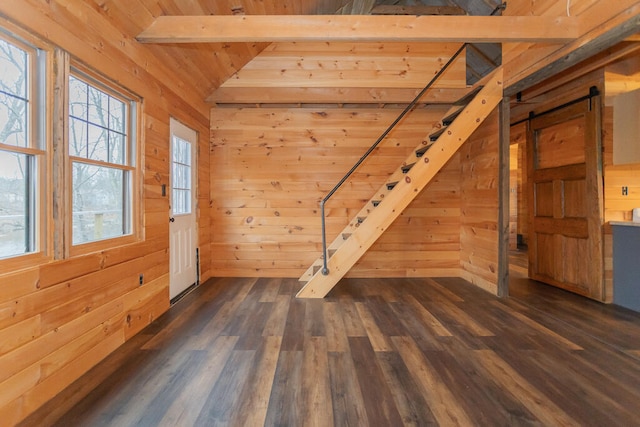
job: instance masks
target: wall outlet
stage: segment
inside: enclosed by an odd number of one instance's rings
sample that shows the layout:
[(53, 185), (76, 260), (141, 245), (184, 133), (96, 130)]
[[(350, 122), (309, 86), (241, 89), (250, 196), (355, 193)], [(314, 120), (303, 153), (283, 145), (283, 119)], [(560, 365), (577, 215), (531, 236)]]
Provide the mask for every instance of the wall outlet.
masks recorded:
[(139, 276), (139, 284), (140, 286), (143, 285), (144, 281), (144, 275), (141, 273)]
[(622, 194), (623, 196), (627, 196), (628, 194), (628, 188), (627, 186), (623, 186), (622, 189)]

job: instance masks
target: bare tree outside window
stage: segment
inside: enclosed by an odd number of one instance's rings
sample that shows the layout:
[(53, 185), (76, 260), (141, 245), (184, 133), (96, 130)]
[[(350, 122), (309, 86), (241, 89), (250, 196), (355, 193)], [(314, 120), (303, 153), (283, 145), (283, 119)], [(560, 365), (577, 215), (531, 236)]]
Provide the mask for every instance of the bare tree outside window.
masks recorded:
[(72, 161), (72, 244), (78, 244), (125, 235), (131, 233), (127, 212), (130, 208), (128, 182), (129, 172), (126, 168), (128, 160), (127, 151), (128, 147), (127, 120), (128, 105), (122, 100), (94, 86), (86, 81), (72, 75), (69, 80), (69, 155)]
[(0, 145), (0, 206), (0, 258), (24, 254), (34, 250), (33, 220), (34, 208), (30, 195), (30, 189), (34, 180), (33, 169), (34, 155), (24, 153), (19, 149), (31, 146), (29, 128), (29, 53), (15, 45), (0, 38)]

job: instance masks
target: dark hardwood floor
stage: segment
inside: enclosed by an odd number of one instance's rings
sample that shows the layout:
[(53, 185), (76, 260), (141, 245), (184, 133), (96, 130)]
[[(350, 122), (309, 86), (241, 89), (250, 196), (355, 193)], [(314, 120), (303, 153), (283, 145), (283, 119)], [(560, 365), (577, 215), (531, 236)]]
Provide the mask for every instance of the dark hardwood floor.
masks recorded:
[(324, 426), (475, 425), (494, 426), (537, 425), (625, 426), (640, 425), (640, 315), (620, 307), (604, 305), (528, 280), (514, 271), (510, 298), (499, 299), (459, 279), (348, 279), (340, 283), (325, 300), (296, 300), (297, 281), (292, 279), (221, 278), (208, 281), (191, 292), (173, 308), (36, 413), (24, 425), (97, 426), (259, 426)]

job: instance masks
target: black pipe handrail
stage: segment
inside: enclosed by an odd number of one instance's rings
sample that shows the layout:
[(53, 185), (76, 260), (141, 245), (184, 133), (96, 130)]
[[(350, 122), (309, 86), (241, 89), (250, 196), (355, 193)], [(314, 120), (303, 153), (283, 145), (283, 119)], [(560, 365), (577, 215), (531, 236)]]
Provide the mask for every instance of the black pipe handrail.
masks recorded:
[[(328, 259), (326, 235), (325, 204), (329, 199), (342, 185), (374, 150), (379, 144), (404, 117), (408, 113), (414, 108), (418, 101), (431, 87), (435, 82), (447, 69), (466, 47), (470, 43), (464, 43), (416, 96), (399, 115), (387, 128), (375, 142), (333, 188), (320, 202), (322, 238), (322, 254), (323, 262), (322, 275), (329, 275), (329, 270), (327, 265)], [(491, 13), (491, 17), (500, 10), (506, 9), (506, 1), (497, 6)]]

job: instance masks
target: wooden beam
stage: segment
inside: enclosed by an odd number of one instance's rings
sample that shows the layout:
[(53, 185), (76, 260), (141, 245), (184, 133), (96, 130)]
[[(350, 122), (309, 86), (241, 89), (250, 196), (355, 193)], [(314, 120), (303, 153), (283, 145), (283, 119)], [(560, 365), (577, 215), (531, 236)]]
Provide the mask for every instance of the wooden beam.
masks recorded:
[(385, 5), (376, 5), (371, 11), (371, 15), (413, 15), (417, 16), (422, 15), (467, 15), (466, 11), (460, 7), (456, 6), (427, 6), (423, 5), (411, 6)]
[[(214, 104), (223, 104), (227, 103), (236, 104), (293, 103), (342, 103), (368, 104), (391, 103), (408, 103), (420, 92), (419, 88), (326, 88), (302, 88), (282, 87), (262, 88), (258, 91), (254, 88), (228, 88), (220, 87), (207, 98), (207, 102)], [(420, 103), (439, 104), (451, 104), (468, 92), (468, 88), (435, 88), (430, 90), (421, 98)]]
[(148, 28), (138, 35), (137, 40), (144, 43), (279, 42), (303, 41), (398, 42), (402, 41), (427, 42), (530, 42), (565, 43), (579, 37), (579, 20), (574, 17), (515, 16), (392, 16), (352, 15), (253, 15), (229, 16), (159, 16)]

